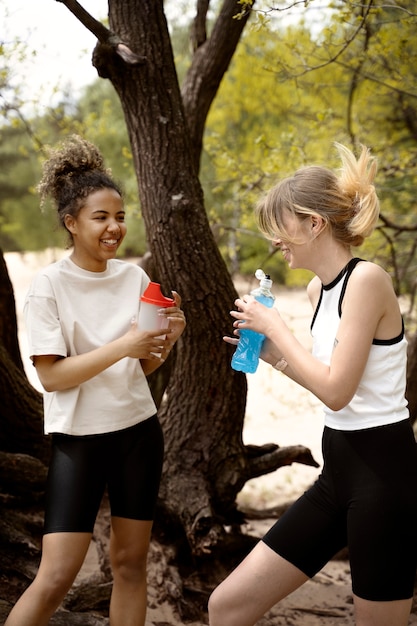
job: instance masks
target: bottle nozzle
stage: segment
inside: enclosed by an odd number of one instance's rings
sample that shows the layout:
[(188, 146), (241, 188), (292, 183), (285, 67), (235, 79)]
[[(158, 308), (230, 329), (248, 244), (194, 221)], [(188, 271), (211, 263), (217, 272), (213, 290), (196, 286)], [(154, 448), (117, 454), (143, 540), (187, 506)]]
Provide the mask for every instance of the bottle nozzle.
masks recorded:
[(255, 277), (260, 281), (261, 288), (263, 286), (269, 288), (272, 286), (272, 281), (269, 274), (265, 274), (263, 270), (261, 269), (257, 269), (255, 273)]
[(255, 277), (259, 280), (261, 280), (266, 277), (266, 276), (263, 270), (261, 269), (257, 269), (255, 273)]

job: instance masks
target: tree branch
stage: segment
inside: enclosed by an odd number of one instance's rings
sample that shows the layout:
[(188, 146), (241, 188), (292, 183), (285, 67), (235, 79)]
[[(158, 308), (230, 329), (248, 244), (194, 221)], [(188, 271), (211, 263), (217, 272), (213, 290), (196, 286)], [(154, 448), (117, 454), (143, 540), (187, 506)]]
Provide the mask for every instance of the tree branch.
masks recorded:
[(197, 0), (197, 11), (191, 27), (190, 34), (192, 48), (193, 53), (205, 42), (207, 38), (206, 23), (207, 14), (210, 2), (210, 0)]
[(201, 14), (197, 15), (200, 45), (196, 48), (191, 65), (183, 82), (181, 90), (185, 114), (193, 148), (193, 157), (196, 169), (198, 171), (202, 148), (202, 141), (207, 114), (217, 92), (222, 79), (230, 63), (240, 39), (243, 30), (250, 15), (250, 11), (246, 10), (242, 12), (242, 4), (234, 0), (224, 0), (212, 30), (211, 36), (202, 43), (202, 20), (204, 16), (204, 4), (199, 3), (198, 8)]
[(106, 27), (92, 16), (75, 0), (55, 0), (64, 4), (89, 31), (96, 36), (99, 42), (103, 45), (111, 47), (120, 58), (126, 63), (132, 65), (143, 63), (146, 57), (141, 57), (132, 51), (126, 42), (122, 41), (119, 36)]
[(417, 224), (413, 225), (409, 225), (397, 224), (393, 222), (388, 218), (382, 214), (379, 215), (380, 219), (386, 227), (390, 228), (395, 231), (399, 233), (404, 232), (412, 232), (417, 231)]
[(280, 447), (275, 444), (266, 444), (263, 446), (255, 446), (251, 445), (245, 446), (248, 459), (248, 480), (273, 472), (281, 467), (290, 465), (295, 462), (314, 467), (320, 467), (312, 455), (310, 449), (300, 445), (284, 447)]

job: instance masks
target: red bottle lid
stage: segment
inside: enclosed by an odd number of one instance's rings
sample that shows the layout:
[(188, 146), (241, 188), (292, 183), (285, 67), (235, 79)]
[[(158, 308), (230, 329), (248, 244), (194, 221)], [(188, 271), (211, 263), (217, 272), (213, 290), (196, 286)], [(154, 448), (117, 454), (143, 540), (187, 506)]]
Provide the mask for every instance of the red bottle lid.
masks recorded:
[(161, 308), (165, 308), (170, 307), (175, 305), (175, 300), (172, 298), (166, 297), (162, 294), (159, 283), (150, 282), (144, 292), (140, 298), (141, 301), (147, 303), (155, 305)]

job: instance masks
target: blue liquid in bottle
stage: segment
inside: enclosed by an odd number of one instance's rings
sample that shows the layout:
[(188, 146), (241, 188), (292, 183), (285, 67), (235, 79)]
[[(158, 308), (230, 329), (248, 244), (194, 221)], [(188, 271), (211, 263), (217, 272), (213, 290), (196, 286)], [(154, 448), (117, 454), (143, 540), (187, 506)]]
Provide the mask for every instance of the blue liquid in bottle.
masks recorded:
[[(244, 330), (240, 330), (239, 342), (232, 357), (231, 366), (234, 370), (246, 373), (255, 373), (257, 369), (259, 361), (259, 357), (265, 337), (263, 334), (250, 330)], [(257, 270), (255, 275), (260, 281), (260, 286), (251, 292), (255, 299), (269, 308), (273, 306), (275, 298), (271, 292), (272, 281), (269, 276), (264, 274), (262, 270)]]

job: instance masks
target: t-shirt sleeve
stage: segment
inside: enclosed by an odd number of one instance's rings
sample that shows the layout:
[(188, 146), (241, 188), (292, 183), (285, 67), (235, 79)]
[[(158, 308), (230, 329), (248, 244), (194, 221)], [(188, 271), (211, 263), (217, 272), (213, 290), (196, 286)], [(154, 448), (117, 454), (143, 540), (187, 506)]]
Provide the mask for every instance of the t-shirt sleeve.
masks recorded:
[(30, 357), (45, 355), (56, 355), (66, 357), (68, 353), (59, 318), (57, 306), (50, 281), (47, 276), (40, 274), (35, 278), (30, 287), (25, 300), (23, 310), (28, 340)]

